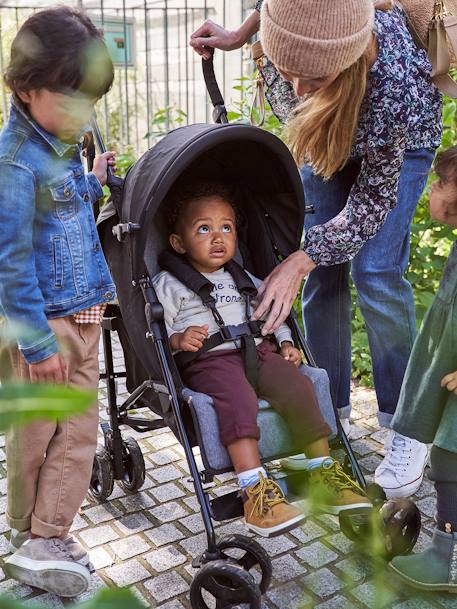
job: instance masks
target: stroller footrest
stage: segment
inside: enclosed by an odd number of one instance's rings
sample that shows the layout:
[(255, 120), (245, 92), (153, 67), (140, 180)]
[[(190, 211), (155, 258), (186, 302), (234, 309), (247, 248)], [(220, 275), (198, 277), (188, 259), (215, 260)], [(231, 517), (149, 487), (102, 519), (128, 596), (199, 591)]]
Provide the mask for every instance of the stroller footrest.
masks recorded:
[(212, 499), (210, 502), (212, 516), (215, 520), (220, 521), (241, 517), (244, 513), (242, 500), (239, 491), (234, 491)]

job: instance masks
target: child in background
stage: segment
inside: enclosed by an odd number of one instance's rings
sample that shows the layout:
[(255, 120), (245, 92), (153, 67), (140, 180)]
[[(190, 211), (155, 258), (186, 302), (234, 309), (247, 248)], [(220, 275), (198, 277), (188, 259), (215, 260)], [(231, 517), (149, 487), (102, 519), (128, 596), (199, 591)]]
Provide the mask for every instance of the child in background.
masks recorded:
[[(454, 241), (439, 288), (432, 305), (427, 313), (413, 348), (392, 426), (396, 431), (424, 443), (432, 443), (430, 479), (434, 480), (437, 496), (436, 528), (430, 545), (422, 552), (409, 556), (398, 556), (392, 560), (390, 566), (402, 580), (414, 587), (427, 590), (457, 592), (457, 243)], [(435, 168), (439, 179), (432, 186), (430, 197), (430, 214), (433, 219), (457, 228), (457, 146), (444, 152), (438, 157)]]
[[(260, 462), (258, 446), (259, 430), (257, 423), (258, 402), (256, 393), (246, 377), (242, 354), (234, 343), (225, 343), (202, 354), (181, 372), (188, 387), (212, 396), (219, 423), (221, 441), (227, 449), (238, 477), (244, 503), (245, 522), (252, 531), (267, 537), (277, 535), (296, 526), (303, 518), (301, 511), (287, 502), (279, 486), (268, 477)], [(302, 355), (294, 346), (289, 328), (283, 324), (275, 334), (281, 353), (269, 339), (256, 338), (258, 372), (257, 395), (269, 401), (287, 422), (297, 446), (303, 447), (308, 460), (307, 466), (310, 471), (310, 485), (324, 504), (323, 508), (334, 514), (349, 509), (371, 509), (371, 503), (357, 484), (346, 475), (339, 464), (329, 456), (328, 436), (330, 431), (321, 414), (311, 381), (297, 370)], [(226, 325), (237, 325), (246, 321), (245, 303), (231, 276), (223, 267), (235, 256), (237, 237), (235, 213), (230, 192), (222, 185), (202, 182), (188, 186), (185, 192), (181, 190), (169, 204), (170, 244), (176, 252), (185, 256), (194, 268), (213, 283), (217, 309)], [(153, 285), (164, 308), (165, 322), (173, 351), (199, 351), (206, 339), (219, 329), (211, 313), (198, 296), (166, 270), (154, 277)], [(258, 287), (261, 281), (251, 277)]]
[[(110, 89), (113, 79), (113, 66), (101, 34), (85, 14), (69, 7), (62, 6), (34, 13), (21, 27), (12, 44), (10, 61), (4, 79), (13, 93), (10, 117), (0, 135), (0, 310), (15, 335), (18, 344), (3, 346), (1, 378), (43, 383), (64, 384), (97, 390), (99, 377), (98, 354), (101, 316), (106, 305), (115, 296), (115, 288), (100, 246), (92, 210), (93, 203), (102, 197), (108, 164), (114, 167), (114, 153), (108, 152), (95, 159), (93, 171), (85, 176), (81, 158), (80, 136), (93, 113), (95, 103)], [(60, 421), (38, 421), (10, 431), (6, 440), (8, 489), (7, 519), (11, 528), (10, 549), (15, 552), (5, 563), (5, 573), (21, 582), (66, 597), (76, 596), (86, 590), (90, 581), (88, 553), (68, 534), (73, 520), (88, 490), (96, 445), (99, 407), (95, 403), (84, 415)]]

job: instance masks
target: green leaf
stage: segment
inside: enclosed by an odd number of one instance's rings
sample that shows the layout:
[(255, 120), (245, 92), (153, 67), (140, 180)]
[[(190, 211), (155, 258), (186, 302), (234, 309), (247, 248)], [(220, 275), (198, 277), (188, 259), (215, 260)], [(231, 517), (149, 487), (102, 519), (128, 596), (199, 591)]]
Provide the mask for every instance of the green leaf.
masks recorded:
[(37, 419), (61, 419), (71, 416), (84, 413), (90, 405), (94, 403), (97, 398), (97, 391), (93, 391), (78, 389), (61, 385), (22, 384), (16, 383), (4, 383), (0, 388), (0, 429), (4, 430), (13, 425), (24, 424)]
[[(145, 605), (127, 588), (105, 589), (99, 592), (91, 599), (85, 602), (71, 605), (72, 609), (145, 609)], [(19, 601), (14, 601), (5, 595), (0, 598), (0, 609), (27, 609), (31, 604), (25, 604)], [(48, 609), (48, 606), (33, 603), (34, 609)]]

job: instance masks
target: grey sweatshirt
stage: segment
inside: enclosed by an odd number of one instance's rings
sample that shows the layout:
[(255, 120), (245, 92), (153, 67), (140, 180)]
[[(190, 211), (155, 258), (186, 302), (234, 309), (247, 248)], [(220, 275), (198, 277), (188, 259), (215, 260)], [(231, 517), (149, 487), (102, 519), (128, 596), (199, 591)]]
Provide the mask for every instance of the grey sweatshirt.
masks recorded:
[[(217, 333), (219, 329), (209, 309), (203, 305), (201, 299), (167, 271), (162, 271), (153, 278), (153, 285), (157, 296), (164, 308), (165, 322), (169, 338), (174, 333), (183, 332), (190, 326), (196, 326), (209, 325), (208, 336)], [(210, 273), (201, 273), (213, 283), (214, 288), (211, 294), (215, 299), (217, 308), (226, 325), (236, 325), (246, 321), (244, 298), (240, 294), (231, 275), (223, 269)], [(293, 342), (291, 332), (288, 326), (284, 324), (274, 333), (279, 344), (285, 341)], [(236, 341), (225, 343), (211, 350), (233, 349), (239, 347)], [(249, 274), (257, 288), (261, 285), (261, 280)], [(257, 337), (256, 344), (260, 344), (263, 340)]]

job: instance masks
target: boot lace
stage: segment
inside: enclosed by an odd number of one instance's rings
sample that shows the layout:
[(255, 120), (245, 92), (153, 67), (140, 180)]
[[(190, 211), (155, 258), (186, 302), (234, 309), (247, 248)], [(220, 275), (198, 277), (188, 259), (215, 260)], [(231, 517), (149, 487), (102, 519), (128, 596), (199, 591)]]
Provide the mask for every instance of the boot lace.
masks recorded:
[(72, 558), (70, 553), (65, 543), (60, 539), (56, 538), (52, 538), (47, 540), (47, 546), (50, 552), (60, 555), (68, 559)]
[(247, 489), (247, 493), (249, 497), (255, 497), (251, 514), (256, 513), (257, 515), (261, 515), (267, 512), (274, 506), (285, 502), (284, 494), (278, 484), (273, 480), (269, 478), (265, 478), (259, 471), (259, 482), (251, 489)]
[(344, 471), (340, 463), (334, 460), (330, 465), (323, 467), (319, 472), (321, 477), (326, 485), (337, 492), (348, 490), (354, 491), (360, 495), (365, 495), (365, 493), (361, 487), (348, 475)]
[(384, 460), (383, 466), (387, 469), (395, 471), (400, 471), (398, 470), (406, 471), (412, 455), (412, 443), (409, 439), (398, 433), (394, 433), (388, 451)]

